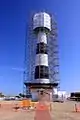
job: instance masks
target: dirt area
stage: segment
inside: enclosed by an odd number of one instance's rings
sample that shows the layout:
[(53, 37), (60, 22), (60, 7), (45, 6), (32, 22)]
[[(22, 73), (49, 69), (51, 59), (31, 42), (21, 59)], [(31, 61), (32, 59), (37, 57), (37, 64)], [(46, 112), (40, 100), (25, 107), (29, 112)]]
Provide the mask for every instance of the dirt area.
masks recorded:
[[(0, 112), (0, 120), (34, 120), (35, 115), (35, 111), (31, 111), (19, 110), (17, 112), (12, 108), (19, 102), (15, 102), (14, 101), (10, 102), (0, 102), (1, 103)], [(53, 103), (52, 105), (52, 109), (53, 109), (51, 113), (50, 112), (52, 119), (53, 120), (80, 120), (80, 113), (78, 113), (74, 112), (74, 108), (75, 102), (66, 102), (64, 103)]]
[[(75, 106), (75, 102), (67, 102), (63, 103), (54, 103), (53, 106), (53, 111), (51, 112), (52, 120), (80, 120), (80, 113), (76, 113), (75, 111), (75, 107), (73, 106)], [(79, 102), (78, 105), (80, 104)]]

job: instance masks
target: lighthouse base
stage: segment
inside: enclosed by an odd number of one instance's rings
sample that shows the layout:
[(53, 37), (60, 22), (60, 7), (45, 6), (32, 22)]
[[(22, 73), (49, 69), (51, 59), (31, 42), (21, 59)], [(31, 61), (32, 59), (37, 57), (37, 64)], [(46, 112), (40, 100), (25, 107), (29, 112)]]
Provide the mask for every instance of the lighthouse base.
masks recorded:
[(39, 101), (45, 101), (43, 102), (48, 101), (46, 102), (52, 101), (52, 92), (53, 88), (58, 86), (58, 83), (33, 83), (27, 82), (29, 83), (24, 83), (27, 89), (28, 86), (32, 94), (33, 93), (37, 95), (38, 102)]

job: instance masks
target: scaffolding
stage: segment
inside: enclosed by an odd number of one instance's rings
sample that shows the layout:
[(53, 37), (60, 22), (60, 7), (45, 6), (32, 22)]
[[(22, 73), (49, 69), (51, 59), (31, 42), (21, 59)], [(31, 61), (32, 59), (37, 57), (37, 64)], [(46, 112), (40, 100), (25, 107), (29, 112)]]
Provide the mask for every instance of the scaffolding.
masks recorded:
[(60, 73), (59, 66), (59, 51), (58, 38), (58, 34), (57, 23), (54, 17), (52, 15), (51, 19), (52, 17), (51, 21), (52, 25), (52, 29), (51, 32), (48, 37), (48, 50), (49, 64), (49, 71), (50, 73), (49, 74), (51, 83), (54, 83), (52, 82), (57, 83), (58, 83), (57, 89), (59, 90), (60, 88), (60, 80), (59, 71)]
[[(32, 17), (30, 21), (29, 19), (30, 22), (28, 27), (26, 31), (25, 47), (25, 53), (24, 66), (23, 81), (23, 94), (27, 96), (27, 97), (31, 95), (31, 92), (29, 87), (28, 85), (26, 88), (25, 83), (31, 83), (29, 82), (34, 83), (35, 81), (34, 77), (35, 67), (35, 63), (36, 53), (36, 49), (37, 41), (36, 36), (33, 32)], [(59, 52), (58, 41), (57, 36), (58, 38), (57, 29), (57, 24), (53, 17), (51, 17), (52, 19), (51, 18), (52, 25), (52, 29), (50, 33), (48, 35), (47, 33), (48, 41), (48, 55), (49, 61), (48, 59), (49, 63), (49, 78), (51, 83), (57, 83), (58, 85), (57, 87), (59, 90), (60, 86), (59, 70)]]

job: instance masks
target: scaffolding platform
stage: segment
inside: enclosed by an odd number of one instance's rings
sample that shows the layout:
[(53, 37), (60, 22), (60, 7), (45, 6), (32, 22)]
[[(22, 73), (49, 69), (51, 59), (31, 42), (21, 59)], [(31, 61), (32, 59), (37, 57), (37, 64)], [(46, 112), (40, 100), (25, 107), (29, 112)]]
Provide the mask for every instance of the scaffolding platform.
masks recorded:
[(58, 83), (36, 83), (26, 82), (24, 83), (27, 88), (27, 86), (31, 89), (38, 89), (36, 88), (40, 89), (38, 88), (48, 89), (52, 89), (53, 87), (57, 87), (58, 85)]

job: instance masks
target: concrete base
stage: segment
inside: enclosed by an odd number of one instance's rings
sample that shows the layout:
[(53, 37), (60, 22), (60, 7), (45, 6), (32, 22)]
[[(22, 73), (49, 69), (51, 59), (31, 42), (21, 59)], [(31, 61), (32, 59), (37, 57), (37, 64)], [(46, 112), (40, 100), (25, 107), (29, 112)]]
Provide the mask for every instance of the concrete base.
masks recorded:
[(51, 102), (52, 100), (52, 93), (51, 95), (52, 91), (53, 90), (48, 89), (50, 90), (46, 89), (48, 90), (45, 89), (44, 90), (40, 90), (38, 93), (39, 101), (47, 102)]

